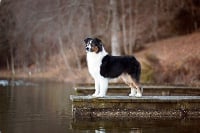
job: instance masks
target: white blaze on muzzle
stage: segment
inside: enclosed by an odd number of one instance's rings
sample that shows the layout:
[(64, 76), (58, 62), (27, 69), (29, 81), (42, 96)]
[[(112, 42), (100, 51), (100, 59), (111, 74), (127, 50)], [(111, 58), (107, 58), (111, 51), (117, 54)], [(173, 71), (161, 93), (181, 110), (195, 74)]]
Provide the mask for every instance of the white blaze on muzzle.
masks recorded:
[(90, 52), (92, 47), (91, 44), (92, 44), (92, 40), (91, 40), (86, 44), (86, 48), (85, 46), (87, 52)]

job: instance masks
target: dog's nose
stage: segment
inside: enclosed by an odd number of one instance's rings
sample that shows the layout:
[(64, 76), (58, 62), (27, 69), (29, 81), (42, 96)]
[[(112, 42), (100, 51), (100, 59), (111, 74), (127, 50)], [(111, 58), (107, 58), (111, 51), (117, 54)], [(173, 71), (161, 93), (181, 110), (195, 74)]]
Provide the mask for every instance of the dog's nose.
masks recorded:
[(86, 50), (89, 51), (89, 49), (90, 48), (86, 47)]

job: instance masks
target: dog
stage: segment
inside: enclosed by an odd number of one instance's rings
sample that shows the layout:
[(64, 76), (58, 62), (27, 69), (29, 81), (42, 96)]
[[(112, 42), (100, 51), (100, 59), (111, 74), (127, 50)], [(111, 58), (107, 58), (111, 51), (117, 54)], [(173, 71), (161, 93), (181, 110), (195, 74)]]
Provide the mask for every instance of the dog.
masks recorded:
[(141, 71), (141, 66), (139, 62), (134, 56), (113, 56), (108, 54), (104, 48), (103, 44), (101, 40), (97, 38), (87, 38), (83, 41), (85, 42), (86, 58), (88, 68), (89, 72), (93, 78), (95, 83), (95, 93), (91, 96), (98, 97), (102, 97), (106, 96), (108, 85), (108, 80), (112, 78), (116, 78), (120, 76), (127, 85), (131, 88), (131, 92), (129, 96), (141, 97), (142, 93), (140, 89), (140, 85), (139, 83)]

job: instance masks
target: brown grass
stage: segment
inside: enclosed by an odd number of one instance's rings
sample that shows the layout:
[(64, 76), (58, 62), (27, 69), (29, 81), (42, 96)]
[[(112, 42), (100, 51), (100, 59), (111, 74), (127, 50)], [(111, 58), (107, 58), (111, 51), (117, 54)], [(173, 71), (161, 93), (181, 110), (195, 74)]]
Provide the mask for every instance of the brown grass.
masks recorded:
[(144, 82), (165, 83), (175, 84), (200, 85), (200, 33), (193, 33), (195, 34), (165, 40), (154, 43), (149, 44), (149, 45), (145, 50), (140, 52), (136, 54), (142, 63), (143, 69), (143, 80)]

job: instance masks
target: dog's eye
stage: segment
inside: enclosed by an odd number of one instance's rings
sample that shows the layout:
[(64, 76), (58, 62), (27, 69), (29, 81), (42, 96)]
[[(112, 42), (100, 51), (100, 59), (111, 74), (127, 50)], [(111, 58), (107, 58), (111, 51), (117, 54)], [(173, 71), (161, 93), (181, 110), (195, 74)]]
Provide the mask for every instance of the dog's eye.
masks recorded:
[(92, 45), (86, 44), (85, 47), (88, 48)]
[(90, 40), (88, 44), (91, 45), (92, 44), (92, 40)]

